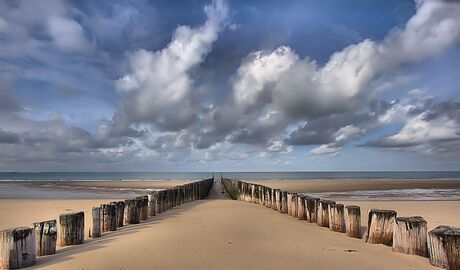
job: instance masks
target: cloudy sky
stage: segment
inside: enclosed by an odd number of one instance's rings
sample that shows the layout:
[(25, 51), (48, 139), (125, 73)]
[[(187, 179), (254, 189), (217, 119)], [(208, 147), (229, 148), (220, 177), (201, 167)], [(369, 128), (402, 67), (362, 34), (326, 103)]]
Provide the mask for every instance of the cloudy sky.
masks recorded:
[(460, 4), (456, 1), (422, 0), (284, 1), (265, 0), (235, 1), (56, 1), (52, 0), (34, 1), (0, 1), (0, 171), (169, 171), (380, 170), (454, 170), (460, 168)]

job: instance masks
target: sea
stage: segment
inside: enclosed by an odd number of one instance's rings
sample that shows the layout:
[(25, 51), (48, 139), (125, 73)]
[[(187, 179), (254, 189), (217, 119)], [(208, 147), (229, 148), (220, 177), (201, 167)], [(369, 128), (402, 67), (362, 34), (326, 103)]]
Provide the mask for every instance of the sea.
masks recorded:
[[(0, 199), (7, 199), (28, 198), (41, 199), (54, 198), (58, 199), (105, 198), (127, 198), (144, 194), (147, 190), (132, 188), (110, 188), (92, 187), (79, 189), (65, 184), (69, 181), (129, 181), (180, 180), (196, 180), (214, 177), (218, 180), (222, 177), (243, 180), (257, 179), (262, 180), (312, 180), (316, 179), (331, 180), (349, 179), (360, 180), (370, 179), (381, 181), (399, 179), (424, 179), (439, 180), (460, 179), (460, 171), (390, 172), (343, 172), (335, 171), (333, 172), (0, 172)], [(333, 192), (314, 194), (323, 198), (350, 200), (460, 200), (460, 189), (394, 189), (392, 190), (366, 190), (343, 192)]]

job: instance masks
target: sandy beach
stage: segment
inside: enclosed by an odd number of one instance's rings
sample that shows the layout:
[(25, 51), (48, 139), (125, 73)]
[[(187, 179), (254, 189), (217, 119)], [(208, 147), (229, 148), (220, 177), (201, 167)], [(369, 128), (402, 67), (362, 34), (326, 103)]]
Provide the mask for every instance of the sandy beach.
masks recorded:
[[(349, 238), (342, 234), (277, 213), (260, 205), (230, 200), (225, 194), (221, 194), (219, 184), (215, 186), (208, 199), (185, 204), (137, 225), (124, 226), (117, 231), (104, 234), (102, 238), (94, 240), (88, 238), (84, 245), (62, 248), (55, 255), (39, 258), (37, 264), (30, 269), (145, 269), (146, 267), (154, 269), (277, 269), (281, 268), (298, 269), (398, 269), (433, 269), (426, 258), (399, 254), (392, 252), (390, 247), (366, 244), (362, 240)], [(0, 204), (0, 228), (28, 225), (32, 222), (57, 217), (59, 213), (74, 210), (84, 210), (87, 217), (85, 222), (89, 227), (92, 222), (88, 219), (91, 207), (111, 200), (77, 200), (29, 199), (25, 200), (9, 199), (1, 199)], [(412, 201), (383, 202), (373, 201), (339, 201), (348, 205), (352, 204), (361, 206), (364, 214), (371, 208), (395, 209), (400, 215), (421, 215), (427, 220), (430, 228), (443, 224), (460, 226), (459, 201), (416, 202)], [(299, 188), (298, 184), (287, 181), (273, 182), (269, 185), (275, 184), (290, 190), (305, 191), (305, 187), (316, 186), (308, 183)], [(361, 220), (366, 224), (366, 214)], [(397, 185), (403, 186), (408, 185), (401, 183)], [(318, 190), (326, 187), (317, 187)]]

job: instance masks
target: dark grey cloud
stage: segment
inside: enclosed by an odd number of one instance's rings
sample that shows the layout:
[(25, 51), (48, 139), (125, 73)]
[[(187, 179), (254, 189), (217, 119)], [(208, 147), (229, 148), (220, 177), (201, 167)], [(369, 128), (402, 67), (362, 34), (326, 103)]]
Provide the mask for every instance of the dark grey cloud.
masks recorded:
[(3, 114), (17, 112), (21, 111), (23, 109), (18, 102), (13, 96), (12, 94), (11, 85), (8, 78), (5, 77), (0, 75), (0, 113)]
[(0, 143), (9, 144), (15, 144), (20, 142), (20, 139), (18, 134), (11, 132), (7, 132), (0, 129)]

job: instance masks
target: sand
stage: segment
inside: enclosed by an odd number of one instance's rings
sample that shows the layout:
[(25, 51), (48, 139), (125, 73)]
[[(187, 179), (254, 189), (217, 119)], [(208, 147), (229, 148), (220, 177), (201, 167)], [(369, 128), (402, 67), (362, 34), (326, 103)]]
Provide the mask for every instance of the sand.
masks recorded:
[(50, 199), (0, 199), (0, 230), (16, 227), (29, 226), (33, 223), (53, 219), (58, 220), (60, 214), (68, 212), (81, 211), (85, 211), (85, 221), (86, 233), (88, 228), (92, 228), (92, 223), (91, 212), (92, 208), (115, 200), (109, 199), (58, 199), (60, 200)]
[[(102, 238), (87, 241), (84, 245), (60, 249), (57, 254), (39, 258), (37, 265), (29, 269), (281, 269), (433, 269), (425, 258), (394, 253), (388, 246), (366, 244), (362, 240), (349, 238), (342, 234), (277, 213), (260, 205), (231, 200), (220, 193), (217, 185), (212, 192), (209, 199), (187, 203), (140, 224), (126, 226), (117, 231), (104, 234)], [(102, 201), (88, 200), (0, 200), (0, 228), (27, 224), (34, 220), (39, 220), (53, 216), (66, 208), (89, 210), (92, 204), (98, 204)], [(363, 212), (372, 207), (394, 209), (403, 214), (417, 214), (429, 219), (430, 227), (439, 223), (460, 226), (460, 218), (457, 213), (460, 208), (460, 202), (424, 202), (347, 202), (345, 203), (362, 205)]]

